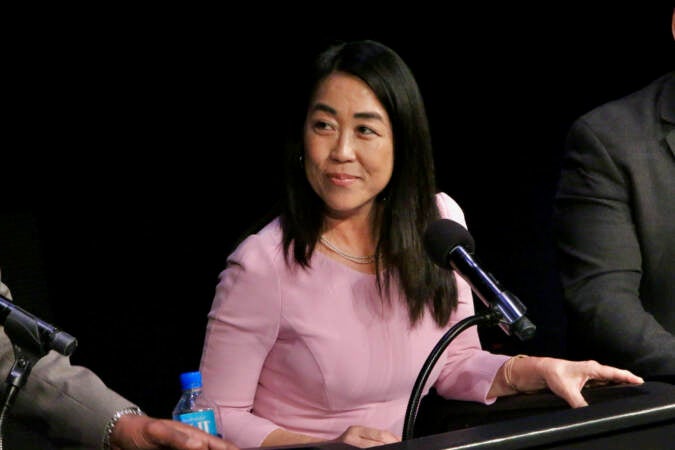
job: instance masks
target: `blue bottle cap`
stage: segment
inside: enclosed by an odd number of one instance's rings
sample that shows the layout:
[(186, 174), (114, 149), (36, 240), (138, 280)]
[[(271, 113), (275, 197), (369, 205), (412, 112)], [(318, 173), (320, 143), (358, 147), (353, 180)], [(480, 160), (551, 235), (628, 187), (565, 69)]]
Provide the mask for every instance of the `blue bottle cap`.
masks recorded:
[(183, 390), (196, 388), (202, 386), (202, 379), (200, 371), (193, 371), (191, 372), (185, 372), (180, 375), (180, 380), (181, 386)]

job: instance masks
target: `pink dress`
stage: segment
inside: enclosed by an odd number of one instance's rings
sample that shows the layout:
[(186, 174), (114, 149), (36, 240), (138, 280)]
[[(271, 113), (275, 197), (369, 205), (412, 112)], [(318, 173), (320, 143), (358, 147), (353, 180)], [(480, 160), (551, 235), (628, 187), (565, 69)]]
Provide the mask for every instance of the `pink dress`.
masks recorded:
[[(434, 347), (453, 324), (474, 313), (472, 293), (468, 284), (458, 277), (459, 305), (447, 327), (439, 328), (428, 314), (412, 329), (409, 323), (406, 309), (397, 292), (386, 307), (378, 296), (374, 275), (356, 271), (315, 250), (309, 271), (287, 266), (283, 257), (280, 226), (276, 218), (256, 234), (250, 236), (229, 256), (227, 267), (221, 274), (208, 322), (200, 367), (205, 395), (216, 408), (220, 431), (224, 437), (242, 448), (259, 446), (268, 434), (278, 428), (328, 439), (338, 437), (349, 425), (360, 425), (389, 430), (398, 436), (402, 434), (408, 400), (420, 369)], [(463, 332), (448, 346), (429, 376), (424, 393), (433, 385), (443, 397), (489, 403), (495, 400), (486, 396), (497, 371), (508, 357), (489, 353), (481, 349), (476, 326)], [(461, 209), (448, 195), (440, 193), (437, 198), (442, 216), (466, 224)]]

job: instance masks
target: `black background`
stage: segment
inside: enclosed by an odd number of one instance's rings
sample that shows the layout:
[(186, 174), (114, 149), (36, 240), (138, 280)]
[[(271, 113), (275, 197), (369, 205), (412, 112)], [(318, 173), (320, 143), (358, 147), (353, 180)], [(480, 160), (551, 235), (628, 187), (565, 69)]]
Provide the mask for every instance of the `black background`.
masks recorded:
[(476, 256), (504, 286), (521, 297), (538, 329), (535, 340), (522, 344), (496, 330), (481, 330), (487, 347), (497, 351), (565, 355), (564, 315), (555, 269), (550, 230), (550, 211), (564, 135), (575, 117), (597, 105), (640, 88), (673, 67), (674, 45), (670, 29), (671, 6), (645, 3), (607, 9), (569, 4), (522, 7), (484, 5), (430, 9), (417, 4), (415, 10), (342, 4), (316, 5), (306, 11), (271, 10), (261, 4), (238, 11), (196, 9), (39, 11), (11, 18), (3, 70), (5, 106), (0, 167), (0, 262), (3, 276), (19, 305), (79, 338), (72, 362), (90, 367), (109, 385), (154, 415), (167, 417), (178, 397), (178, 374), (198, 367), (207, 314), (225, 258), (246, 228), (269, 209), (279, 194), (281, 152), (299, 107), (297, 97), (306, 68), (315, 52), (333, 39), (372, 38), (391, 46), (409, 63), (421, 87), (431, 124), (440, 188), (460, 202), (477, 245)]

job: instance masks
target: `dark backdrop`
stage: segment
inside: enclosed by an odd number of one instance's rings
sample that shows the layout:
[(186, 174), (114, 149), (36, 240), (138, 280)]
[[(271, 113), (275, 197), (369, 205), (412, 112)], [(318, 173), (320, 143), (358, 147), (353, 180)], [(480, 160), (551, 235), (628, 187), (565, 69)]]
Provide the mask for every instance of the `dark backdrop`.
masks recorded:
[(157, 416), (168, 416), (178, 396), (178, 373), (198, 368), (206, 316), (226, 255), (248, 226), (270, 208), (279, 192), (281, 152), (299, 108), (296, 94), (312, 54), (332, 39), (373, 38), (398, 50), (416, 75), (427, 104), (435, 146), (439, 186), (460, 202), (477, 245), (476, 258), (526, 304), (539, 332), (533, 341), (521, 344), (498, 330), (480, 330), (487, 347), (501, 351), (565, 355), (564, 318), (550, 233), (550, 211), (564, 135), (574, 117), (599, 104), (631, 92), (673, 68), (674, 41), (670, 33), (670, 6), (642, 4), (604, 10), (572, 5), (529, 8), (462, 7), (448, 11), (345, 8), (338, 19), (333, 11), (305, 11), (310, 16), (294, 22), (289, 11), (260, 10), (244, 12), (183, 10), (59, 12), (57, 21), (46, 11), (15, 18), (16, 33), (10, 34), (4, 67), (6, 104), (1, 166), (0, 261), (3, 279), (12, 289), (17, 303), (77, 337), (80, 345), (71, 360), (94, 369), (106, 383)]

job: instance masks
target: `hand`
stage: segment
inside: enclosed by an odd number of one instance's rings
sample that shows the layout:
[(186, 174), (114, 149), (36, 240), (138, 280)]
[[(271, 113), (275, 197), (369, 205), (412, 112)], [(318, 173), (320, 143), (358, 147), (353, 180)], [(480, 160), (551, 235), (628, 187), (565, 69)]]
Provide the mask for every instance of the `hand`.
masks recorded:
[(126, 415), (121, 417), (115, 426), (110, 437), (111, 447), (116, 450), (239, 450), (236, 446), (216, 436), (211, 435), (193, 426), (169, 419), (159, 419), (146, 416)]
[(553, 358), (536, 358), (535, 370), (543, 379), (543, 383), (554, 393), (566, 401), (573, 408), (589, 405), (581, 394), (582, 388), (590, 384), (625, 383), (634, 384), (642, 384), (644, 380), (629, 371), (601, 364), (593, 360), (585, 361), (571, 361)]
[(382, 430), (361, 426), (350, 426), (334, 441), (341, 442), (360, 448), (366, 448), (386, 444), (400, 442), (401, 438), (386, 430)]

